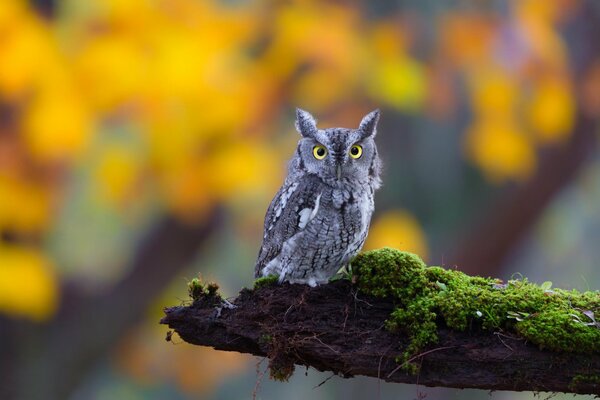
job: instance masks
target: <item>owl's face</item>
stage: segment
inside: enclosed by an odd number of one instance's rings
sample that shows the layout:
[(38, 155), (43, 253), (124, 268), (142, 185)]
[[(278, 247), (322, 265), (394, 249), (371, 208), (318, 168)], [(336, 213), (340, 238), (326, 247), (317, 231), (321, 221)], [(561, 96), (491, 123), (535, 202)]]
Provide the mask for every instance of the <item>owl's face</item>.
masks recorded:
[(358, 129), (332, 128), (321, 130), (317, 129), (315, 120), (308, 112), (301, 110), (297, 110), (297, 117), (296, 126), (302, 137), (298, 144), (296, 159), (296, 167), (305, 172), (317, 175), (326, 182), (330, 184), (345, 182), (365, 182), (369, 181), (378, 186), (379, 180), (380, 162), (374, 140), (379, 113), (377, 109), (364, 117)]

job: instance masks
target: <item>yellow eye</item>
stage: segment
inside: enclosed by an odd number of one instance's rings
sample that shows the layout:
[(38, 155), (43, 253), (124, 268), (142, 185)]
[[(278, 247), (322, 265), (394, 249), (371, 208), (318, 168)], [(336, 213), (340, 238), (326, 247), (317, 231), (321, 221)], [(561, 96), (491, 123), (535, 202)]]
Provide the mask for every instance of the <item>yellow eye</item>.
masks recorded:
[(363, 151), (362, 146), (356, 144), (352, 146), (349, 152), (350, 156), (355, 159), (359, 159), (362, 155)]
[(313, 149), (313, 154), (316, 159), (321, 160), (325, 158), (327, 154), (327, 149), (322, 145), (315, 145)]

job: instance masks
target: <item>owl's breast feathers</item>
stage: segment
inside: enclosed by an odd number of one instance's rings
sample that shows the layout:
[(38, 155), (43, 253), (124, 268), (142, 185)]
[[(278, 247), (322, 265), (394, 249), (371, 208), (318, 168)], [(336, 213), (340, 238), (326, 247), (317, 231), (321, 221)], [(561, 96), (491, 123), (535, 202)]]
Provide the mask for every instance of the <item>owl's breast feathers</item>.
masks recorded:
[[(280, 274), (284, 266), (280, 264), (280, 256), (282, 252), (297, 252), (289, 247), (305, 246), (308, 253), (316, 251), (326, 253), (337, 252), (339, 256), (332, 255), (332, 259), (338, 258), (344, 263), (363, 245), (373, 206), (373, 191), (366, 187), (362, 189), (357, 188), (331, 187), (314, 175), (308, 174), (301, 179), (293, 181), (287, 180), (278, 192), (269, 207), (265, 218), (263, 244), (260, 249), (255, 269), (255, 277), (270, 274)], [(284, 263), (294, 262), (290, 260)], [(299, 264), (303, 260), (297, 260)]]

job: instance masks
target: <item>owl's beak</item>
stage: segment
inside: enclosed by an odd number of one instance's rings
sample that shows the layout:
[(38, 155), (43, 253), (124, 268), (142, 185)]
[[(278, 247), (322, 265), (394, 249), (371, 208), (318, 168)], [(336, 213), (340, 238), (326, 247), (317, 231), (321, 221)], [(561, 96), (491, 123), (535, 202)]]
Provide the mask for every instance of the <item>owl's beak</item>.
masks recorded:
[(341, 165), (338, 164), (336, 168), (338, 169), (336, 169), (337, 179), (339, 180), (341, 177), (342, 172), (342, 168)]

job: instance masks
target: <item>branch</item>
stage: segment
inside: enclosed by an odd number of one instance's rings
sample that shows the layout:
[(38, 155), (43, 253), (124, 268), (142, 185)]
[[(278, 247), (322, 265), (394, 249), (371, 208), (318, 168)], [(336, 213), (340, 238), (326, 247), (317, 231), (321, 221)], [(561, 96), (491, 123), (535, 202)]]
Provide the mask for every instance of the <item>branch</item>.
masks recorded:
[(292, 372), (295, 364), (309, 366), (321, 371), (330, 371), (347, 378), (357, 375), (375, 377), (386, 381), (436, 386), (493, 390), (570, 392), (584, 394), (600, 394), (600, 357), (596, 354), (575, 354), (544, 351), (516, 336), (500, 332), (485, 332), (475, 329), (465, 332), (450, 330), (438, 323), (439, 342), (416, 355), (410, 361), (420, 364), (420, 372), (415, 375), (404, 372), (396, 361), (408, 344), (408, 337), (385, 329), (385, 322), (394, 308), (390, 300), (364, 296), (346, 279), (313, 288), (303, 285), (275, 285), (253, 290), (244, 289), (234, 301), (235, 308), (215, 307), (220, 298), (201, 298), (189, 305), (167, 308), (161, 323), (169, 326), (186, 342), (226, 351), (232, 351), (270, 357), (272, 377), (286, 379)]

